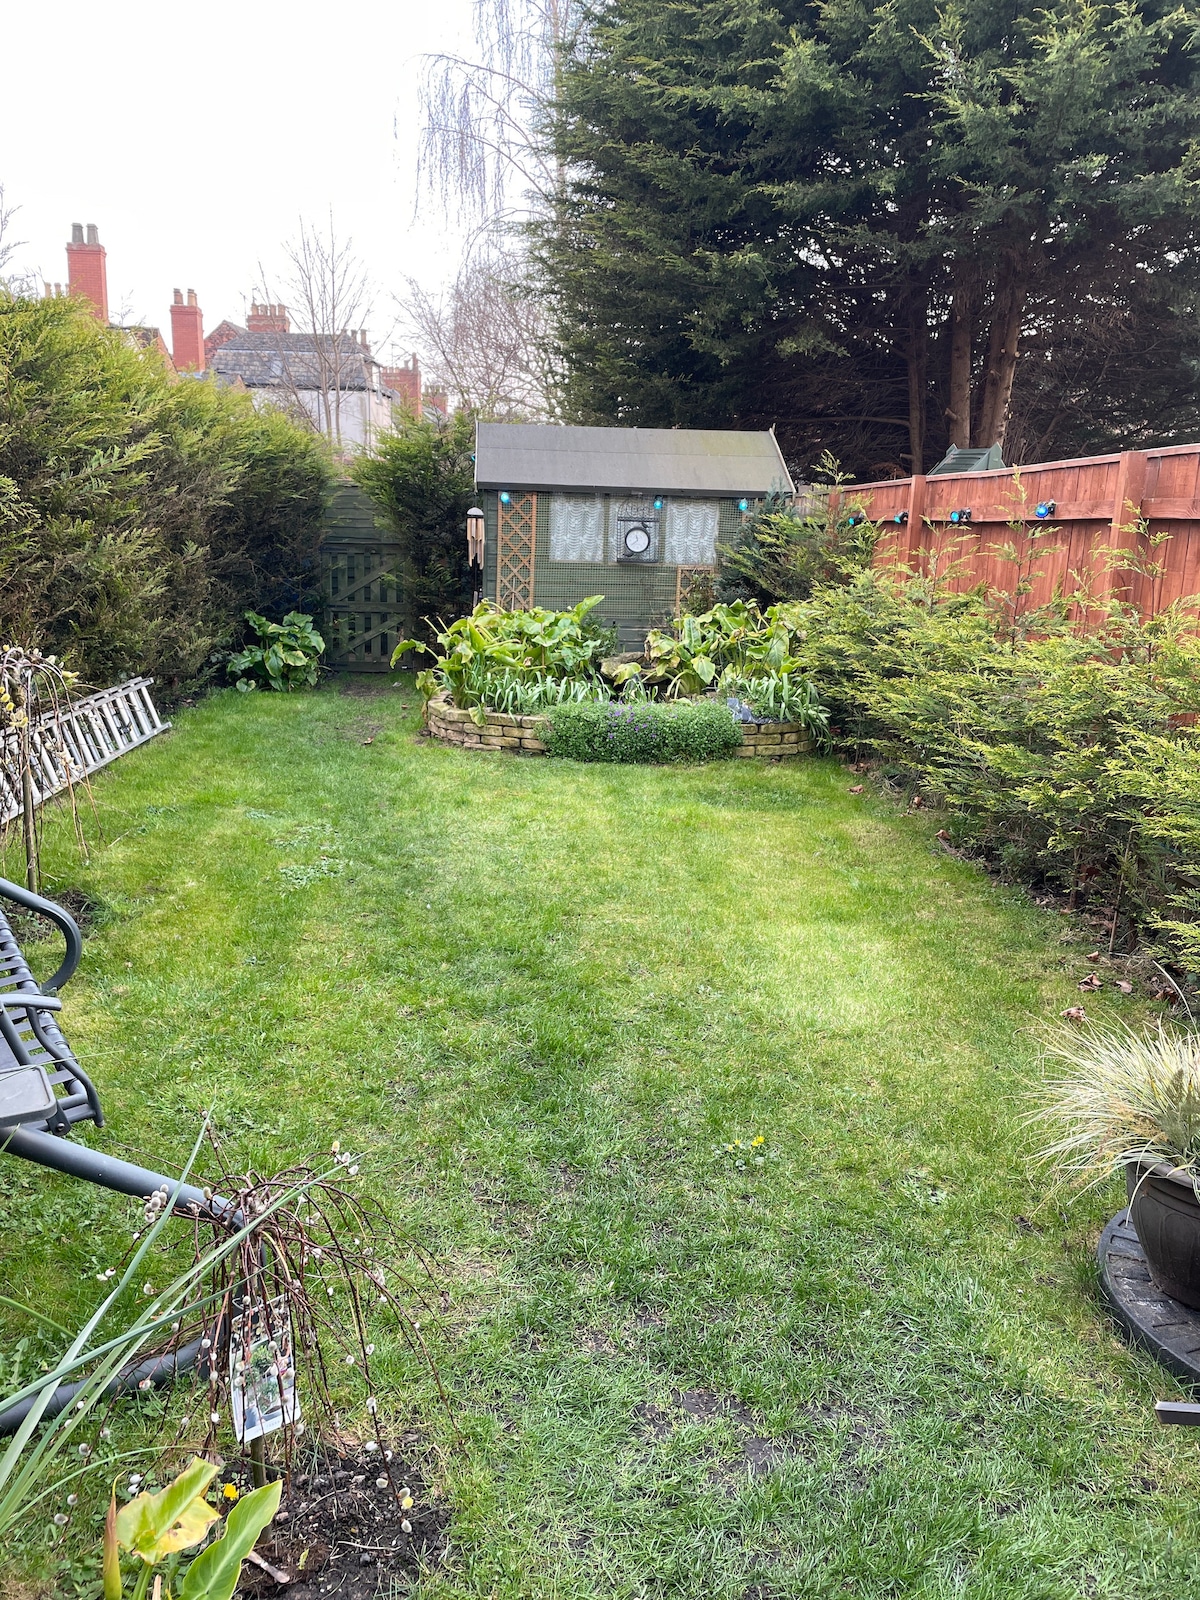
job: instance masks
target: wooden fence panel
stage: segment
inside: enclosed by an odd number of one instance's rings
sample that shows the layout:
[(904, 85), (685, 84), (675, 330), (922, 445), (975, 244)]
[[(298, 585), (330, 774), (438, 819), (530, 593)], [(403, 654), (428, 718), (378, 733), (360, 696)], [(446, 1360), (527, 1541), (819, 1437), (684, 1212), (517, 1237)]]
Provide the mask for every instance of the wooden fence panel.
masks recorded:
[[(844, 506), (855, 505), (884, 526), (877, 562), (927, 572), (953, 572), (952, 585), (961, 590), (982, 583), (999, 593), (1013, 594), (1023, 580), (1031, 583), (1028, 606), (1044, 605), (1058, 592), (1086, 589), (1100, 597), (1114, 592), (1150, 614), (1178, 600), (1200, 599), (1200, 444), (977, 473), (940, 475), (851, 485), (838, 492)], [(1054, 514), (1042, 520), (1034, 515), (1038, 503), (1054, 503)], [(951, 513), (970, 511), (970, 522), (951, 522)], [(1123, 551), (1132, 565), (1120, 563)]]

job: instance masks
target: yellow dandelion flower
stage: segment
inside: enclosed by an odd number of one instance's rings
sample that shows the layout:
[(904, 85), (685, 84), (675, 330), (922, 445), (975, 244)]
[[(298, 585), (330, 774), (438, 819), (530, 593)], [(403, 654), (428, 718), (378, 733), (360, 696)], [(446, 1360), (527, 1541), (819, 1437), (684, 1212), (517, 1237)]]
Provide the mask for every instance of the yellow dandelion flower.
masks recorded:
[(228, 1482), (223, 1485), (223, 1494), (226, 1499), (230, 1501), (236, 1501), (239, 1497), (240, 1492), (237, 1486), (233, 1482)]
[(765, 1141), (765, 1137), (760, 1135), (755, 1137), (751, 1142), (752, 1146), (755, 1147), (761, 1146)]

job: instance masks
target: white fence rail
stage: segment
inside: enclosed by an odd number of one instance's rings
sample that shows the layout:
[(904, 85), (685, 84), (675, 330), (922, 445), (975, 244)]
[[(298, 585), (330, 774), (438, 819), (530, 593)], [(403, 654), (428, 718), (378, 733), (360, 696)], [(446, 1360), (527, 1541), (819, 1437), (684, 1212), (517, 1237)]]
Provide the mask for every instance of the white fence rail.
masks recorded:
[[(153, 678), (134, 678), (112, 688), (89, 695), (59, 709), (42, 712), (36, 721), (32, 737), (34, 804), (38, 804), (171, 727), (159, 717), (149, 693)], [(18, 735), (10, 729), (0, 737), (0, 825), (12, 820), (22, 811)]]

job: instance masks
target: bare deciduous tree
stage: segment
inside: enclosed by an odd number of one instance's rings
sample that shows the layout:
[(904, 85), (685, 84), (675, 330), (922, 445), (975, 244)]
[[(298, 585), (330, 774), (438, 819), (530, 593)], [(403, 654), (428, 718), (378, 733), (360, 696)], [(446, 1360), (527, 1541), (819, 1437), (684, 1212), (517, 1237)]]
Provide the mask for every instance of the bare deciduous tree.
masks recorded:
[(401, 326), (421, 353), (431, 378), (464, 406), (487, 420), (545, 420), (551, 415), (554, 378), (548, 353), (551, 347), (544, 308), (530, 282), (524, 258), (516, 251), (490, 248), (470, 256), (446, 291), (434, 295), (409, 277), (405, 293), (399, 299)]
[(548, 205), (562, 192), (564, 175), (544, 136), (562, 59), (577, 30), (582, 8), (579, 0), (474, 0), (473, 20), (477, 57), (443, 53), (427, 58), (422, 97), (421, 173), (427, 190), (456, 215), (466, 214), (491, 222), (512, 212), (521, 188), (528, 203)]
[[(342, 443), (342, 397), (348, 388), (361, 386), (367, 352), (360, 341), (361, 329), (371, 310), (371, 288), (366, 269), (354, 253), (351, 238), (339, 238), (330, 212), (327, 227), (319, 228), (300, 219), (298, 236), (283, 247), (287, 266), (282, 285), (290, 314), (294, 314), (303, 342), (281, 334), (278, 341), (282, 380), (294, 410), (337, 445)], [(269, 291), (265, 294), (270, 301), (277, 298)]]
[(12, 233), (13, 221), (18, 207), (7, 204), (4, 186), (0, 184), (0, 284), (16, 292), (30, 294), (34, 292), (33, 280), (30, 274), (9, 272), (9, 264), (16, 252), (25, 241), (14, 238)]

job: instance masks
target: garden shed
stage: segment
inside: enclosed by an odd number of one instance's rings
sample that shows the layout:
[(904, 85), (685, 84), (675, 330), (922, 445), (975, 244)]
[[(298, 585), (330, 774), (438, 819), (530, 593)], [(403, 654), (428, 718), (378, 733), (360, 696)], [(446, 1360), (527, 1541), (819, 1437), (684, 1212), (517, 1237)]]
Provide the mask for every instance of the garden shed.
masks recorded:
[(476, 426), (476, 482), (485, 519), (482, 590), (509, 610), (539, 606), (564, 610), (592, 593), (605, 596), (597, 615), (619, 630), (622, 648), (641, 649), (646, 631), (677, 612), (696, 575), (713, 569), (717, 543), (735, 535), (743, 517), (769, 494), (796, 492), (772, 431), (654, 429), (487, 423)]

